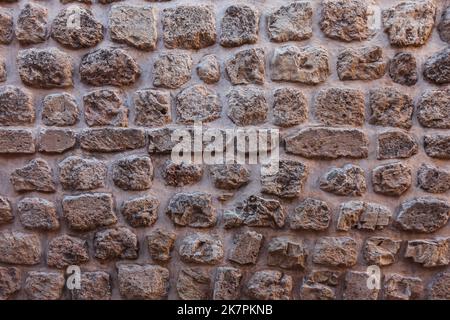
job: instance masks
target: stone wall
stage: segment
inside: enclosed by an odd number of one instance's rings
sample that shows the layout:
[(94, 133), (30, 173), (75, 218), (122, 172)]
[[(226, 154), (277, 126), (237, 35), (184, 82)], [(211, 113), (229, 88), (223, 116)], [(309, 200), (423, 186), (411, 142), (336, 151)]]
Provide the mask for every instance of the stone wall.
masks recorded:
[[(450, 163), (450, 48), (450, 10), (447, 1), (332, 0), (295, 2), (284, 0), (186, 0), (158, 1), (66, 0), (28, 1), (0, 0), (0, 299), (388, 299), (450, 299)], [(170, 161), (172, 128), (190, 127), (194, 121), (202, 121), (206, 127), (226, 129), (236, 127), (278, 128), (281, 134), (280, 169), (276, 175), (261, 175), (259, 165), (178, 165)], [(81, 289), (70, 290), (65, 286), (68, 265), (81, 267)], [(381, 289), (366, 286), (373, 265), (381, 268)]]

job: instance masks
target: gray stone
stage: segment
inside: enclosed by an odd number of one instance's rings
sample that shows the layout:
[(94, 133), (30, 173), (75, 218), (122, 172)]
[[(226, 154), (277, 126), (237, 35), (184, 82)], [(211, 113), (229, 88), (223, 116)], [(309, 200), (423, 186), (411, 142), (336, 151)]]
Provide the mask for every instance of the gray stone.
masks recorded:
[(176, 106), (177, 122), (185, 124), (190, 124), (196, 121), (206, 122), (210, 122), (220, 118), (222, 109), (221, 103), (218, 94), (213, 90), (203, 85), (199, 84), (188, 87), (179, 93), (176, 98)]
[(17, 203), (17, 209), (19, 218), (22, 225), (27, 229), (31, 229), (41, 231), (50, 231), (59, 229), (60, 225), (59, 220), (57, 213), (55, 204), (47, 200), (39, 198), (33, 197), (35, 198), (25, 198), (21, 200)]
[(415, 56), (411, 53), (404, 52), (400, 52), (395, 54), (393, 58), (389, 62), (389, 74), (391, 78), (394, 82), (402, 85), (411, 86), (415, 85), (417, 83), (418, 79), (417, 65)]
[(233, 244), (231, 248), (228, 260), (243, 265), (252, 264), (256, 264), (258, 259), (259, 253), (262, 245), (263, 239), (263, 235), (253, 231), (248, 230), (243, 232), (236, 234), (233, 239)]
[(190, 193), (176, 193), (169, 201), (166, 213), (176, 226), (187, 226), (197, 228), (204, 228), (213, 227), (216, 223), (217, 219), (216, 215), (216, 211), (212, 204), (212, 197), (210, 194), (203, 192), (194, 192)]
[(179, 248), (179, 254), (182, 260), (188, 263), (193, 263), (206, 264), (213, 265), (219, 263), (223, 259), (224, 253), (223, 243), (218, 236), (210, 234), (198, 233), (193, 233), (188, 235), (182, 239)]
[(154, 86), (167, 88), (170, 89), (175, 89), (180, 87), (186, 83), (191, 79), (193, 61), (191, 55), (184, 53), (163, 53), (158, 56), (155, 61), (153, 68), (154, 78), (153, 82)]
[(15, 170), (11, 175), (10, 180), (13, 186), (15, 191), (32, 191), (51, 192), (55, 192), (56, 188), (53, 176), (53, 170), (45, 160), (38, 158), (30, 161), (28, 164), (21, 168)]
[(59, 170), (59, 179), (64, 189), (69, 190), (89, 190), (104, 187), (107, 173), (107, 167), (104, 162), (94, 159), (87, 159), (76, 156), (72, 156), (65, 159), (58, 164)]
[(439, 24), (437, 28), (439, 35), (442, 41), (449, 43), (450, 43), (450, 6), (447, 6), (442, 12), (441, 18)]
[(425, 62), (423, 66), (423, 72), (424, 78), (433, 83), (438, 84), (446, 84), (450, 83), (450, 48), (446, 48), (431, 55)]
[(145, 134), (144, 130), (131, 128), (130, 129), (122, 128), (101, 128), (97, 129), (86, 129), (81, 132), (80, 137), (80, 144), (81, 148), (88, 151), (101, 152), (115, 152), (141, 148), (145, 146)]
[(313, 10), (311, 4), (308, 2), (292, 2), (292, 3), (281, 6), (269, 14), (267, 18), (267, 29), (270, 40), (276, 42), (299, 41), (308, 39), (312, 37), (312, 20)]
[(427, 164), (423, 163), (418, 169), (417, 178), (418, 186), (422, 189), (428, 192), (433, 193), (444, 193), (450, 189), (450, 171), (437, 167)]
[(128, 126), (128, 109), (124, 104), (123, 93), (117, 90), (103, 89), (90, 92), (83, 96), (84, 110), (84, 117), (88, 126), (109, 126), (124, 127)]
[(367, 189), (364, 170), (358, 166), (350, 164), (346, 164), (341, 168), (335, 167), (329, 170), (320, 180), (319, 186), (321, 190), (332, 193), (336, 195), (343, 196), (361, 196), (365, 193)]
[(254, 84), (263, 84), (265, 76), (265, 54), (263, 49), (259, 48), (252, 48), (239, 51), (226, 61), (225, 68), (230, 81), (233, 85)]
[(235, 47), (247, 44), (252, 44), (256, 43), (258, 39), (259, 21), (259, 13), (256, 8), (242, 4), (232, 5), (227, 8), (221, 22), (220, 44), (225, 47)]
[(374, 192), (389, 196), (399, 196), (405, 192), (409, 189), (412, 183), (412, 175), (411, 168), (403, 163), (398, 162), (396, 163), (391, 163), (382, 165), (377, 167), (372, 170), (372, 183)]
[(21, 129), (0, 129), (0, 154), (20, 153), (27, 154), (31, 154), (35, 152), (35, 141), (33, 132), (31, 130)]
[(431, 135), (425, 135), (423, 143), (425, 152), (429, 157), (441, 159), (450, 159), (450, 135), (438, 134), (433, 134)]
[(374, 80), (383, 77), (387, 68), (387, 64), (384, 60), (382, 50), (382, 48), (378, 46), (366, 46), (368, 47), (350, 48), (346, 48), (339, 53), (337, 60), (337, 71), (339, 79), (343, 81), (346, 80)]
[(42, 121), (45, 125), (50, 126), (69, 126), (73, 125), (77, 123), (79, 118), (79, 110), (75, 98), (71, 95), (67, 93), (62, 93), (58, 94), (51, 94), (46, 96), (43, 101), (42, 112)]

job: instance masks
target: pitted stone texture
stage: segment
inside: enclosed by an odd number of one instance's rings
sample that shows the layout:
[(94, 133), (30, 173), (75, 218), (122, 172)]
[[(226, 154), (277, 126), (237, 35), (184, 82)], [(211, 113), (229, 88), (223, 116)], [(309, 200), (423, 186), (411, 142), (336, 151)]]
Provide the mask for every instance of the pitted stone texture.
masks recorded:
[(399, 274), (387, 274), (384, 279), (384, 298), (390, 300), (415, 300), (420, 298), (422, 294), (423, 288), (422, 279), (415, 277), (409, 277)]
[(5, 197), (4, 196), (0, 196), (0, 225), (12, 222), (14, 220), (14, 216), (12, 212), (10, 201)]
[(369, 3), (363, 0), (324, 0), (322, 4), (320, 27), (323, 33), (329, 38), (347, 42), (364, 40), (368, 38), (370, 34), (369, 23)]
[(44, 89), (59, 88), (67, 88), (73, 86), (73, 60), (68, 54), (56, 48), (44, 49), (31, 49), (20, 50), (17, 57), (17, 67), (20, 78), (24, 84), (31, 87)]
[(412, 124), (412, 118), (414, 107), (411, 97), (391, 87), (383, 87), (381, 88), (369, 90), (369, 106), (371, 111), (371, 115), (369, 119), (369, 123), (375, 125), (389, 127), (397, 127), (407, 129), (411, 128)]
[(450, 129), (450, 89), (440, 89), (436, 90), (426, 90), (419, 99), (417, 106), (417, 117), (420, 124), (424, 127), (442, 129)]
[(80, 144), (81, 148), (88, 151), (101, 152), (115, 152), (141, 148), (145, 145), (145, 131), (140, 129), (110, 128), (101, 128), (99, 129), (86, 129), (81, 132), (80, 137)]
[(63, 214), (67, 222), (70, 229), (78, 231), (90, 231), (99, 227), (108, 226), (117, 223), (117, 218), (113, 210), (113, 199), (111, 194), (103, 193), (91, 193), (89, 194), (84, 194), (64, 197), (62, 202)]
[(171, 89), (175, 89), (180, 87), (186, 83), (191, 79), (193, 61), (191, 56), (186, 53), (163, 53), (158, 56), (155, 61), (153, 66), (154, 70), (154, 77), (153, 84), (158, 87), (161, 87)]
[(422, 189), (428, 192), (433, 193), (444, 193), (450, 189), (450, 170), (447, 170), (427, 164), (423, 163), (419, 168), (417, 174), (418, 186)]
[(253, 231), (248, 230), (243, 232), (236, 234), (233, 239), (233, 244), (231, 248), (228, 260), (243, 265), (252, 264), (256, 264), (262, 244), (263, 240), (263, 235)]
[(253, 44), (257, 42), (258, 38), (258, 34), (260, 15), (256, 8), (246, 5), (232, 5), (227, 8), (221, 22), (220, 44), (225, 47), (237, 47), (246, 44)]
[(247, 286), (247, 293), (250, 298), (260, 300), (290, 300), (292, 291), (293, 285), (292, 277), (283, 273), (279, 271), (270, 270), (256, 271), (248, 281)]
[(79, 66), (79, 70), (81, 81), (89, 85), (96, 86), (104, 86), (108, 85), (115, 86), (127, 86), (135, 83), (141, 74), (140, 67), (132, 57), (122, 49), (112, 48), (101, 48), (86, 54), (82, 58)]
[(275, 266), (286, 269), (304, 269), (306, 266), (306, 261), (308, 254), (307, 246), (302, 240), (298, 241), (292, 240), (288, 238), (282, 237), (275, 237), (277, 238), (272, 238), (268, 245), (268, 256), (267, 265), (271, 266)]
[(32, 97), (29, 92), (25, 91), (18, 87), (10, 85), (0, 87), (0, 125), (5, 126), (12, 126), (32, 124), (35, 120), (35, 108), (33, 104)]
[(243, 165), (237, 164), (223, 164), (221, 165), (214, 165), (210, 166), (210, 175), (213, 183), (216, 188), (228, 190), (238, 189), (241, 187), (246, 185), (250, 180), (251, 173), (249, 169)]
[(193, 233), (183, 238), (180, 244), (179, 250), (179, 254), (182, 260), (188, 263), (193, 263), (206, 264), (213, 265), (219, 263), (223, 259), (224, 253), (223, 243), (222, 242), (217, 235), (202, 233)]
[(412, 171), (410, 167), (399, 162), (395, 163), (392, 163), (379, 166), (373, 169), (372, 174), (372, 180), (373, 188), (374, 192), (389, 196), (399, 196), (405, 192), (411, 187), (412, 181)]
[(145, 196), (128, 200), (123, 203), (121, 210), (122, 215), (124, 216), (129, 225), (135, 228), (142, 227), (148, 227), (153, 225), (156, 221), (158, 217), (158, 211), (160, 203), (158, 199), (153, 196)]
[(42, 121), (45, 125), (50, 126), (71, 126), (77, 123), (79, 118), (79, 109), (76, 101), (74, 97), (67, 93), (60, 93), (58, 94), (52, 94), (45, 96), (43, 101), (42, 112)]
[(387, 68), (387, 64), (384, 60), (382, 48), (378, 46), (366, 46), (368, 47), (350, 48), (342, 50), (338, 56), (337, 65), (337, 72), (340, 80), (375, 80), (383, 77)]
[(278, 81), (297, 82), (305, 84), (314, 85), (325, 82), (330, 74), (328, 52), (325, 48), (312, 46), (300, 47), (292, 45), (283, 45), (285, 46), (275, 48), (271, 62), (271, 67), (272, 69), (271, 80)]
[(153, 166), (150, 157), (133, 155), (119, 160), (114, 163), (112, 173), (112, 178), (115, 185), (124, 190), (145, 190), (151, 188), (153, 177)]
[(61, 298), (65, 284), (65, 279), (63, 274), (54, 272), (46, 272), (33, 271), (29, 272), (25, 281), (24, 288), (26, 294), (29, 300), (58, 300)]
[(238, 269), (231, 267), (217, 267), (214, 284), (213, 299), (216, 300), (238, 300), (240, 296), (240, 285), (242, 278), (242, 272)]
[(76, 265), (83, 264), (89, 261), (88, 241), (78, 238), (66, 235), (61, 236), (57, 237), (50, 240), (47, 253), (47, 266), (61, 269), (65, 268), (71, 265)]
[(182, 300), (205, 300), (210, 299), (210, 283), (211, 281), (209, 273), (207, 270), (200, 268), (182, 268), (179, 273), (176, 285), (178, 296)]
[(30, 161), (28, 164), (21, 168), (15, 170), (11, 175), (10, 179), (15, 191), (32, 191), (51, 192), (55, 192), (56, 188), (53, 176), (53, 171), (49, 164), (43, 159), (38, 158)]
[(72, 298), (75, 300), (110, 300), (112, 294), (110, 274), (102, 271), (95, 271), (93, 272), (82, 272), (81, 276), (80, 289), (76, 289), (72, 290)]
[(305, 276), (304, 280), (300, 289), (300, 296), (302, 300), (336, 300), (336, 287), (341, 276), (340, 271), (320, 270), (313, 270), (309, 275)]
[(118, 266), (118, 276), (119, 292), (123, 298), (135, 300), (160, 300), (166, 298), (169, 290), (169, 270), (160, 266), (152, 265), (122, 264)]
[(385, 237), (372, 237), (367, 239), (364, 247), (363, 252), (364, 258), (369, 265), (375, 264), (381, 266), (385, 266), (390, 265), (396, 262), (399, 249), (402, 241)]
[(442, 13), (439, 24), (437, 28), (440, 37), (442, 41), (449, 43), (450, 43), (450, 6), (447, 6), (442, 12)]
[(165, 127), (163, 128), (154, 129), (148, 131), (148, 152), (152, 154), (152, 153), (159, 154), (170, 154), (173, 148), (177, 143), (176, 141), (172, 141), (171, 138), (176, 129), (172, 128)]
[(107, 173), (107, 167), (104, 162), (94, 159), (87, 159), (76, 156), (72, 156), (65, 159), (58, 164), (59, 170), (59, 179), (64, 189), (69, 190), (91, 190), (104, 187)]
[(367, 285), (370, 275), (366, 272), (352, 271), (348, 271), (345, 277), (343, 299), (346, 300), (377, 300), (380, 292), (380, 289), (376, 287), (370, 289)]
[(331, 210), (328, 204), (321, 200), (311, 198), (307, 198), (299, 204), (294, 210), (290, 212), (287, 219), (290, 229), (297, 230), (301, 229), (306, 230), (311, 230), (320, 231), (325, 230), (328, 228), (331, 218)]
[(96, 258), (101, 260), (120, 259), (136, 259), (138, 256), (138, 238), (130, 229), (123, 227), (108, 229), (95, 233), (93, 243)]
[(311, 127), (300, 130), (296, 133), (289, 135), (285, 138), (285, 144), (286, 152), (298, 155), (311, 159), (326, 159), (349, 158), (367, 158), (368, 154), (368, 138), (364, 132), (356, 129), (330, 128), (326, 127)]
[(0, 154), (7, 154), (16, 153), (31, 154), (35, 152), (35, 141), (33, 132), (31, 130), (21, 129), (0, 129)]
[(172, 121), (171, 112), (171, 100), (170, 93), (164, 91), (147, 89), (143, 89), (135, 92), (133, 96), (135, 111), (135, 118), (134, 123), (139, 126), (152, 127), (162, 126), (171, 122)]
[(424, 78), (433, 83), (438, 85), (442, 84), (446, 84), (450, 83), (450, 48), (446, 48), (431, 55), (425, 62), (423, 66), (423, 72)]
[(445, 271), (436, 275), (434, 279), (432, 281), (430, 285), (429, 291), (428, 298), (434, 300), (449, 300), (450, 298), (450, 272), (445, 272)]
[(417, 83), (418, 79), (417, 65), (415, 56), (411, 53), (404, 52), (400, 52), (395, 54), (393, 58), (389, 62), (389, 74), (391, 78), (394, 82), (402, 85), (411, 86), (415, 85)]
[(263, 49), (259, 48), (252, 48), (239, 51), (226, 61), (225, 68), (230, 81), (233, 85), (254, 84), (264, 84), (265, 64), (265, 54)]
[(344, 267), (350, 267), (355, 265), (357, 261), (358, 247), (357, 242), (353, 239), (349, 237), (322, 237), (317, 240), (314, 248), (313, 255), (313, 262), (317, 264), (330, 266), (337, 267), (337, 266)]
[(206, 228), (214, 226), (217, 220), (216, 215), (216, 211), (212, 204), (212, 197), (210, 194), (203, 192), (194, 192), (190, 193), (176, 193), (170, 200), (167, 208), (166, 213), (176, 226), (187, 226), (197, 228)]
[(392, 46), (406, 47), (407, 46), (419, 46), (424, 45), (430, 36), (434, 25), (436, 10), (436, 6), (433, 0), (427, 0), (423, 1), (405, 1), (382, 11), (382, 18), (384, 29), (388, 35)]
[(13, 298), (16, 293), (20, 290), (22, 277), (21, 272), (19, 268), (11, 267), (0, 267), (0, 300), (7, 300)]
[(209, 54), (201, 58), (196, 68), (197, 73), (200, 79), (207, 84), (212, 84), (218, 82), (220, 79), (220, 70), (221, 70), (218, 58), (215, 55)]
[(47, 23), (48, 25), (48, 9), (41, 5), (31, 2), (25, 5), (18, 16), (15, 31), (15, 35), (18, 41), (22, 44), (36, 44), (44, 42), (47, 38), (49, 33)]
[(176, 106), (177, 122), (185, 124), (190, 124), (196, 121), (206, 122), (210, 122), (220, 118), (222, 109), (221, 103), (218, 94), (213, 90), (203, 85), (199, 84), (188, 87), (179, 93), (176, 98)]
[(0, 82), (5, 82), (7, 79), (7, 73), (5, 61), (3, 58), (0, 58)]
[(444, 227), (447, 223), (450, 216), (450, 204), (444, 200), (428, 197), (420, 197), (401, 203), (396, 219), (397, 224), (402, 230), (423, 233), (432, 233)]
[(44, 231), (50, 231), (59, 229), (60, 224), (58, 218), (55, 204), (47, 200), (39, 198), (24, 198), (17, 203), (17, 209), (19, 218), (21, 223), (26, 229), (30, 229)]
[(308, 39), (312, 37), (312, 20), (313, 10), (311, 4), (308, 2), (292, 2), (292, 3), (281, 6), (268, 15), (267, 22), (267, 29), (270, 40), (274, 42), (299, 41)]
[(155, 49), (157, 39), (156, 16), (155, 9), (149, 6), (142, 6), (122, 4), (111, 6), (111, 10), (109, 16), (109, 24), (112, 40), (119, 43), (123, 43), (142, 50), (150, 50)]
[(319, 91), (315, 99), (315, 106), (314, 111), (316, 119), (324, 125), (337, 126), (341, 125), (354, 126), (361, 126), (364, 124), (365, 116), (365, 103), (364, 94), (361, 90), (340, 88), (335, 87)]
[(308, 171), (306, 166), (302, 162), (293, 160), (280, 160), (278, 164), (278, 170), (274, 173), (270, 172), (266, 173), (261, 173), (261, 192), (278, 196), (284, 198), (291, 198), (299, 196), (307, 177)]
[(408, 241), (405, 253), (405, 258), (412, 258), (414, 262), (421, 264), (423, 267), (427, 267), (446, 266), (450, 264), (450, 238), (435, 238), (437, 239), (423, 240), (418, 240)]
[(103, 89), (90, 92), (83, 97), (84, 109), (84, 117), (88, 126), (109, 126), (126, 127), (128, 124), (128, 109), (124, 104), (123, 93), (117, 90)]
[(0, 231), (0, 262), (3, 263), (21, 265), (38, 265), (41, 261), (42, 249), (40, 240), (38, 234), (27, 233), (9, 230)]
[(227, 115), (236, 125), (241, 126), (257, 125), (266, 121), (268, 111), (268, 107), (264, 92), (263, 90), (254, 86), (240, 86), (231, 89), (227, 94), (228, 106)]
[(423, 141), (425, 151), (428, 156), (433, 158), (444, 159), (450, 159), (450, 135), (438, 134), (433, 135), (425, 135)]
[(203, 168), (201, 165), (189, 164), (185, 162), (176, 163), (171, 160), (166, 160), (163, 165), (162, 172), (162, 177), (164, 178), (166, 185), (180, 187), (187, 185), (193, 184), (200, 181), (203, 175)]
[(371, 230), (371, 231), (384, 229), (390, 222), (393, 213), (386, 207), (375, 203), (371, 203), (360, 201), (349, 201), (341, 204), (339, 207), (339, 214), (336, 229), (340, 231), (348, 231), (353, 228), (364, 230)]
[(12, 12), (12, 10), (5, 8), (0, 8), (0, 44), (7, 44), (11, 43), (12, 40), (14, 35), (14, 28), (13, 30), (14, 22)]
[(62, 153), (74, 147), (76, 143), (76, 132), (72, 130), (50, 129), (42, 129), (39, 133), (38, 151), (45, 153)]
[(364, 170), (358, 166), (350, 164), (346, 164), (341, 168), (335, 167), (328, 171), (320, 180), (319, 187), (324, 191), (332, 193), (336, 195), (343, 196), (362, 196), (366, 192), (367, 188)]
[(176, 238), (176, 233), (172, 231), (165, 229), (157, 228), (146, 235), (147, 247), (150, 255), (153, 260), (162, 261), (166, 261), (170, 260), (171, 256), (171, 252), (174, 246)]
[(216, 34), (215, 13), (213, 7), (205, 5), (200, 5), (196, 6), (192, 5), (182, 5), (165, 9), (162, 10), (163, 38), (165, 47), (172, 49), (176, 48), (183, 49), (201, 49), (213, 45), (216, 40)]
[(418, 143), (415, 137), (403, 131), (397, 130), (391, 131), (386, 131), (379, 134), (377, 138), (377, 159), (381, 160), (388, 159), (398, 159), (409, 158), (417, 154), (418, 150)]
[(288, 127), (297, 125), (302, 123), (306, 121), (308, 117), (308, 104), (307, 100), (305, 96), (300, 90), (293, 88), (279, 88), (274, 91), (273, 114), (273, 123), (278, 126), (283, 127)]
[[(53, 21), (51, 35), (54, 40), (66, 47), (73, 49), (79, 49), (93, 47), (95, 46), (103, 40), (103, 26), (100, 21), (96, 19), (91, 10), (77, 5), (72, 5), (60, 11)], [(74, 23), (79, 23), (75, 27)]]

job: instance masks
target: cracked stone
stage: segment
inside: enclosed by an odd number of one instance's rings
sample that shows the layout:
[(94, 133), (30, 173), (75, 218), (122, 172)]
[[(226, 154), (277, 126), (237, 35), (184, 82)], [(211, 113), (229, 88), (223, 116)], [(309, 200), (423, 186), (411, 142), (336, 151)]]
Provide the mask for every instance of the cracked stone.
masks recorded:
[(281, 268), (288, 269), (304, 269), (306, 266), (306, 261), (308, 254), (307, 245), (302, 241), (296, 241), (281, 237), (272, 238), (272, 239), (268, 245), (268, 254), (267, 265), (272, 266), (277, 266)]
[(450, 238), (436, 238), (438, 239), (424, 240), (413, 240), (408, 242), (405, 253), (405, 258), (412, 258), (414, 262), (421, 264), (424, 267), (428, 267), (445, 266), (450, 264)]
[(175, 225), (180, 226), (187, 226), (197, 228), (206, 228), (214, 226), (217, 220), (216, 211), (212, 204), (212, 197), (210, 194), (202, 192), (194, 192), (190, 193), (176, 193), (169, 201), (166, 213)]
[(389, 196), (399, 196), (405, 192), (411, 187), (412, 181), (412, 175), (410, 167), (399, 162), (395, 163), (391, 163), (383, 165), (377, 167), (372, 170), (372, 183), (374, 192)]
[(243, 232), (236, 234), (233, 239), (233, 245), (231, 248), (228, 260), (243, 265), (252, 264), (256, 264), (258, 259), (259, 253), (262, 245), (263, 239), (263, 235), (253, 231), (248, 230)]
[(230, 80), (233, 85), (254, 84), (264, 84), (265, 64), (265, 54), (263, 49), (259, 48), (252, 48), (239, 51), (226, 61), (225, 68)]
[(42, 121), (45, 125), (50, 126), (71, 126), (77, 123), (79, 119), (79, 111), (77, 103), (74, 97), (67, 93), (60, 93), (58, 94), (51, 94), (46, 96), (43, 101), (42, 112)]
[(359, 201), (349, 201), (341, 204), (339, 207), (339, 214), (336, 229), (340, 231), (348, 231), (353, 228), (365, 230), (381, 230), (388, 226), (391, 220), (392, 212), (387, 207), (374, 203)]
[(171, 100), (170, 93), (158, 90), (144, 89), (143, 90), (139, 90), (134, 93), (133, 98), (135, 110), (135, 118), (134, 123), (139, 126), (153, 127), (156, 126), (162, 126), (171, 122), (172, 121), (171, 112)]
[(320, 180), (319, 188), (324, 191), (332, 193), (336, 195), (343, 196), (361, 196), (365, 193), (367, 189), (364, 170), (358, 166), (350, 164), (346, 164), (341, 168), (335, 167), (328, 171)]
[(280, 7), (268, 15), (267, 22), (267, 29), (270, 40), (274, 42), (299, 41), (308, 39), (312, 37), (312, 20), (313, 10), (311, 4), (308, 2), (294, 2)]
[(210, 295), (210, 282), (211, 282), (209, 273), (205, 270), (200, 268), (182, 268), (179, 273), (176, 285), (178, 295), (181, 300), (205, 300), (209, 299)]
[(28, 164), (21, 168), (15, 170), (11, 175), (10, 180), (13, 186), (15, 191), (32, 191), (51, 192), (55, 192), (56, 188), (53, 176), (53, 170), (45, 160), (38, 158), (30, 161)]
[(387, 68), (387, 64), (384, 60), (383, 55), (382, 48), (378, 46), (366, 46), (368, 47), (350, 48), (345, 49), (338, 54), (337, 63), (337, 70), (339, 79), (343, 81), (348, 80), (375, 80), (383, 77)]
[(397, 259), (397, 255), (401, 245), (402, 240), (397, 240), (385, 237), (372, 237), (367, 239), (365, 245), (363, 249), (364, 258), (368, 264), (372, 265), (375, 264), (381, 266), (386, 266), (395, 263)]
[(422, 293), (423, 289), (422, 279), (415, 277), (409, 277), (398, 274), (390, 274), (385, 276), (384, 283), (384, 295), (386, 299), (391, 300), (414, 300), (419, 299)]

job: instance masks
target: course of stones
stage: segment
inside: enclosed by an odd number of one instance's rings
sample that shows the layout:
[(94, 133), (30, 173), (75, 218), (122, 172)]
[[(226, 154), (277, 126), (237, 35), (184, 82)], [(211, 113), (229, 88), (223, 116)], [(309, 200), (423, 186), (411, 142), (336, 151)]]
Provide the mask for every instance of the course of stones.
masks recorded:
[[(0, 0), (0, 299), (450, 299), (450, 46), (450, 9), (443, 0), (327, 0), (307, 1), (221, 0), (135, 0), (125, 1), (103, 0)], [(208, 127), (222, 129), (240, 127), (275, 128), (280, 129), (280, 162), (277, 174), (260, 174), (260, 165), (224, 165), (176, 164), (171, 159), (171, 133), (177, 128), (189, 128), (198, 120)], [(81, 287), (71, 290), (66, 285), (68, 266), (81, 267)], [(380, 266), (380, 286), (368, 286), (368, 266)]]

